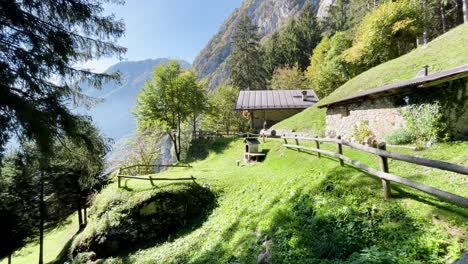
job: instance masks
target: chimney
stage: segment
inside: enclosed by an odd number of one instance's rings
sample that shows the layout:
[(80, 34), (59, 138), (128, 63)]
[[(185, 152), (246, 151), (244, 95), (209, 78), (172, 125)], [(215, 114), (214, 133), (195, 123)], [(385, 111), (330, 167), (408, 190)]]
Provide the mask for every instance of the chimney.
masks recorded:
[(420, 70), (416, 76), (417, 78), (420, 77), (424, 77), (428, 75), (428, 70), (429, 66), (427, 65), (425, 65), (421, 71)]
[(302, 101), (306, 101), (307, 97), (307, 91), (303, 90), (305, 91), (300, 92), (302, 93)]

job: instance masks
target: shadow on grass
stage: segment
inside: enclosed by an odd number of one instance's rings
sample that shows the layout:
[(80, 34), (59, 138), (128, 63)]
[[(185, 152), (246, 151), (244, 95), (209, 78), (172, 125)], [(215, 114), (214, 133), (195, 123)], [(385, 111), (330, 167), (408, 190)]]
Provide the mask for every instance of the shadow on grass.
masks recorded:
[(468, 214), (466, 209), (450, 203), (443, 200), (434, 196), (429, 195), (419, 191), (415, 190), (416, 193), (409, 192), (403, 189), (408, 187), (394, 186), (397, 184), (393, 184), (391, 189), (396, 191), (398, 193), (392, 192), (392, 199), (403, 199), (408, 198), (434, 207), (437, 209), (452, 213), (461, 217), (468, 219)]
[(193, 140), (191, 145), (188, 151), (187, 158), (186, 162), (188, 163), (193, 162), (207, 158), (210, 152), (214, 152), (217, 154), (223, 153), (224, 151), (230, 144), (238, 139), (237, 137), (226, 137), (228, 138), (208, 139), (199, 139)]
[[(166, 242), (190, 232), (199, 227), (206, 219), (217, 205), (217, 195), (210, 190), (195, 183), (173, 183), (169, 186), (179, 186), (180, 188), (162, 190), (151, 195), (144, 200), (138, 201), (130, 206), (117, 207), (113, 212), (110, 208), (107, 214), (96, 221), (105, 222), (116, 217), (120, 220), (113, 225), (109, 225), (107, 229), (97, 232), (93, 232), (84, 238), (83, 242), (72, 250), (75, 257), (78, 253), (89, 252), (94, 252), (98, 258), (114, 256), (122, 256), (127, 255), (132, 252), (154, 246), (156, 244)], [(100, 225), (103, 223), (92, 223), (96, 225)], [(93, 226), (87, 226), (92, 230)]]
[(61, 251), (60, 252), (54, 260), (50, 262), (47, 263), (50, 264), (54, 264), (67, 263), (69, 260), (69, 255), (71, 246), (74, 240), (83, 230), (84, 229), (79, 229), (65, 244)]
[[(257, 199), (268, 198), (268, 202), (254, 202), (236, 207), (235, 216), (225, 221), (232, 221), (225, 225), (220, 225), (221, 230), (214, 230), (210, 232), (220, 232), (213, 238), (209, 238), (207, 243), (201, 241), (190, 247), (198, 254), (188, 251), (178, 252), (175, 262), (182, 263), (255, 263), (259, 254), (266, 252), (265, 245), (269, 247), (272, 263), (393, 263), (400, 262), (439, 263), (449, 254), (449, 242), (443, 241), (434, 246), (431, 239), (438, 238), (438, 233), (431, 238), (432, 231), (427, 229), (428, 225), (417, 217), (415, 218), (396, 200), (383, 201), (380, 180), (351, 167), (338, 167), (327, 172), (315, 188), (298, 188), (282, 193), (268, 189)], [(288, 196), (294, 190), (294, 195)]]

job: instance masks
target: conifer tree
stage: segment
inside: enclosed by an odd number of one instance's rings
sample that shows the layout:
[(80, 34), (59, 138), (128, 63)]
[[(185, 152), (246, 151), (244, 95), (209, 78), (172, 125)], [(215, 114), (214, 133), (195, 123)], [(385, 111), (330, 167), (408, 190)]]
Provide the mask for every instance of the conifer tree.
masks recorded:
[(239, 24), (237, 25), (236, 32), (233, 37), (233, 41), (234, 49), (228, 61), (230, 68), (230, 78), (231, 84), (240, 88), (240, 89), (255, 90), (266, 89), (266, 78), (267, 76), (265, 68), (263, 56), (259, 43), (259, 39), (257, 35), (257, 27), (253, 25), (247, 16), (243, 16), (240, 20)]
[[(309, 1), (307, 1), (293, 28), (295, 39), (294, 47), (295, 45), (295, 55), (294, 53), (295, 61), (301, 70), (303, 71), (309, 66), (310, 62), (310, 55), (313, 49), (317, 46), (320, 41), (321, 37), (319, 28), (318, 24), (316, 20), (315, 12), (312, 6)], [(295, 64), (290, 64), (291, 66)]]
[(76, 132), (79, 118), (66, 107), (70, 102), (81, 103), (91, 103), (90, 99), (85, 97), (76, 84), (85, 81), (98, 88), (103, 82), (118, 77), (113, 75), (95, 73), (89, 70), (76, 68), (76, 64), (105, 56), (121, 55), (126, 49), (114, 43), (124, 32), (124, 24), (112, 15), (103, 15), (104, 4), (109, 2), (118, 3), (123, 2), (118, 0), (30, 0), (26, 1), (12, 0), (3, 0), (0, 5), (0, 148), (4, 147), (10, 135), (15, 133), (35, 141), (43, 151), (50, 151), (54, 138), (62, 134), (72, 137), (87, 137)]

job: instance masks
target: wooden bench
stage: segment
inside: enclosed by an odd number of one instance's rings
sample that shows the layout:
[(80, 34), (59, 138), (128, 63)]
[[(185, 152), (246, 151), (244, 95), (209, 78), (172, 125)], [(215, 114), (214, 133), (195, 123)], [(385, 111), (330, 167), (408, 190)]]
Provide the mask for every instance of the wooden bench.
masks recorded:
[(244, 152), (244, 158), (246, 161), (250, 161), (252, 158), (256, 160), (254, 161), (258, 161), (259, 157), (264, 157), (267, 155), (264, 153), (250, 153), (246, 152), (245, 154)]

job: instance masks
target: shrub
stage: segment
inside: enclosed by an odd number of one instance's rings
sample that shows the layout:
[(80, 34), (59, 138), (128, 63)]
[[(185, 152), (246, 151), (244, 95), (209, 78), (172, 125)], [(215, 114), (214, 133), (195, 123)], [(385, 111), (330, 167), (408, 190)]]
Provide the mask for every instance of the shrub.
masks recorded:
[(406, 129), (402, 128), (400, 129), (398, 129), (385, 136), (385, 141), (390, 144), (397, 145), (408, 144), (413, 142), (413, 139), (411, 133), (409, 133)]
[(440, 136), (441, 132), (446, 129), (446, 124), (442, 120), (442, 113), (440, 103), (437, 102), (433, 103), (428, 103), (414, 104), (409, 106), (401, 111), (404, 117), (406, 122), (406, 128), (409, 133), (418, 147), (424, 147), (431, 144), (436, 143)]
[(361, 144), (367, 143), (365, 141), (366, 137), (369, 137), (374, 135), (372, 131), (370, 129), (366, 120), (365, 122), (361, 122), (358, 127), (355, 124), (354, 128), (353, 137), (355, 141)]

